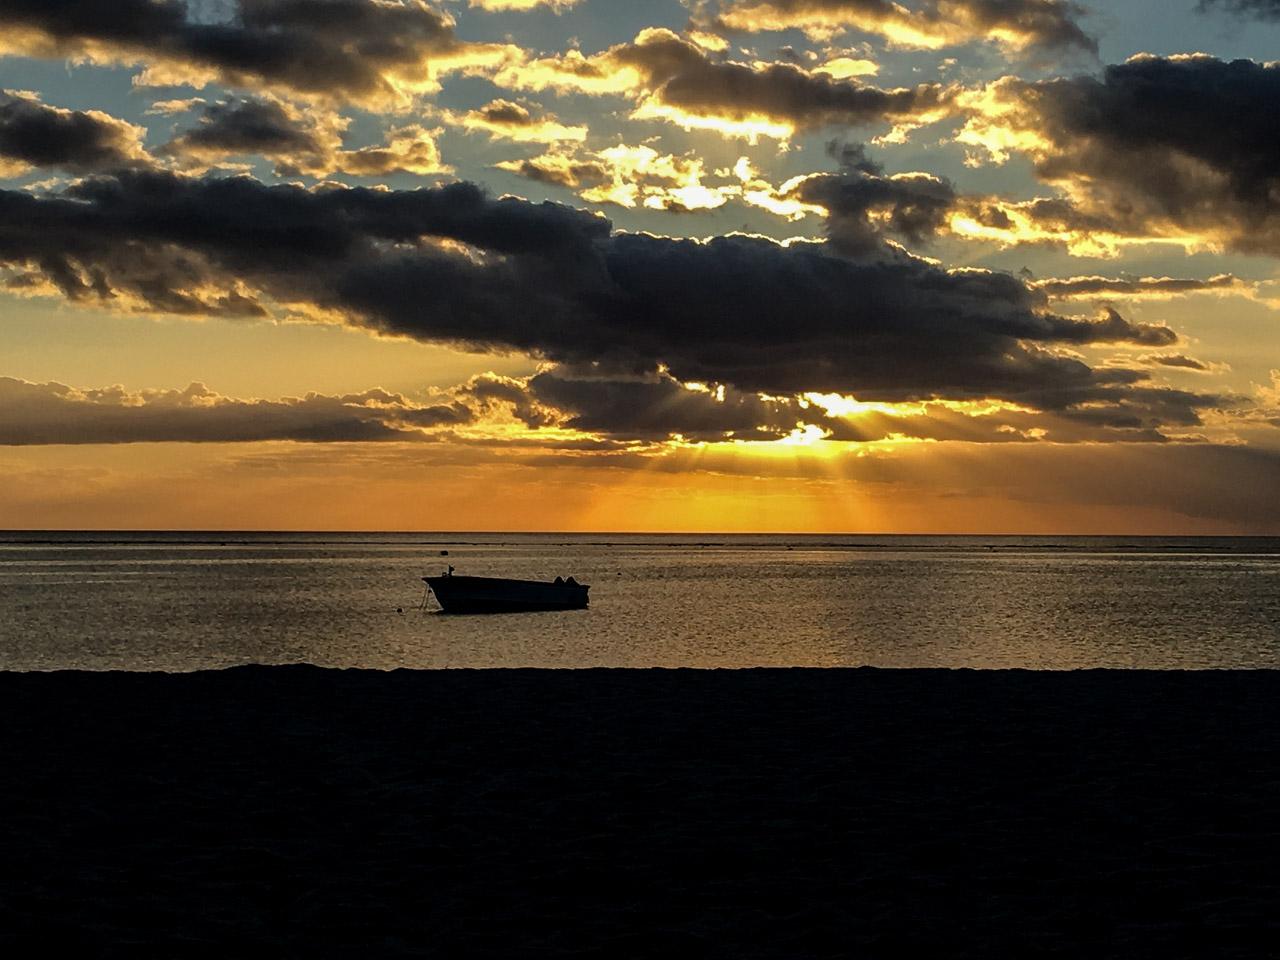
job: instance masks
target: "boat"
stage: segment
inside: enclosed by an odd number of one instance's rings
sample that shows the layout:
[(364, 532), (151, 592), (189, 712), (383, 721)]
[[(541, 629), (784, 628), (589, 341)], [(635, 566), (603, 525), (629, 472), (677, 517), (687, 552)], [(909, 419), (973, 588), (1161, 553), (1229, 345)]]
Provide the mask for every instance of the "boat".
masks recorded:
[(436, 598), (444, 613), (490, 613), (581, 609), (587, 608), (589, 586), (579, 583), (572, 577), (564, 579), (558, 577), (552, 582), (475, 576), (456, 576), (451, 566), (445, 574), (422, 578)]

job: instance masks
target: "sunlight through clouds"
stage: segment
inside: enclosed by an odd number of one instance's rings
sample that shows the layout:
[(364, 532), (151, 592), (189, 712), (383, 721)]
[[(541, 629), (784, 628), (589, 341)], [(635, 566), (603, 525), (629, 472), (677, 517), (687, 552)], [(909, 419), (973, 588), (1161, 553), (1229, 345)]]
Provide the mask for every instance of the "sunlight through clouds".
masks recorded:
[[(1077, 520), (1109, 496), (1101, 483), (1058, 481), (1136, 467), (1183, 480), (1154, 506), (1124, 488), (1146, 523), (1240, 524), (1221, 470), (1235, 464), (1258, 490), (1280, 477), (1280, 428), (1272, 347), (1280, 304), (1280, 187), (1272, 125), (1280, 68), (1257, 55), (1277, 27), (1219, 3), (1169, 15), (1158, 36), (1123, 7), (1102, 13), (1065, 0), (724, 0), (643, 6), (600, 0), (135, 0), (55, 6), (0, 0), (0, 353), (0, 439), (22, 477), (41, 475), (45, 447), (78, 447), (84, 464), (122, 464), (117, 446), (153, 449), (171, 476), (184, 470), (182, 448), (260, 450), (271, 469), (369, 471), (369, 484), (400, 484), (412, 463), (488, 477), (571, 478), (601, 524), (626, 504), (697, 488), (710, 497), (703, 523), (734, 525), (733, 511), (773, 503), (804, 524), (853, 495), (859, 516), (903, 516), (863, 489), (883, 483), (935, 507), (956, 491), (996, 509), (969, 484), (1009, 484), (1047, 510)], [(338, 338), (369, 345), (350, 365)]]

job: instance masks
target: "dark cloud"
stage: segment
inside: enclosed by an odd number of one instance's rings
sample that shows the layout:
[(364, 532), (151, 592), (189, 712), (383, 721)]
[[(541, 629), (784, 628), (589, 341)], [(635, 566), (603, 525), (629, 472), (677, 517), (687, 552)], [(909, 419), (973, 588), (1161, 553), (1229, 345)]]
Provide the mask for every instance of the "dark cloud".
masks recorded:
[(868, 157), (865, 143), (854, 143), (834, 139), (827, 143), (826, 150), (829, 156), (836, 160), (843, 171), (850, 172), (859, 172), (873, 176), (882, 176), (885, 171), (884, 165)]
[(248, 442), (282, 440), (305, 442), (360, 442), (425, 439), (419, 428), (446, 427), (470, 422), (474, 414), (457, 402), (422, 407), (382, 390), (344, 396), (309, 394), (303, 398), (279, 400), (243, 400), (219, 396), (197, 382), (182, 391), (158, 390), (130, 393), (119, 387), (80, 391), (58, 383), (34, 383), (0, 376), (0, 445), (101, 444), (144, 442)]
[[(813, 129), (829, 125), (857, 126), (885, 122), (908, 126), (935, 121), (951, 114), (958, 89), (933, 82), (907, 88), (883, 89), (783, 62), (748, 64), (725, 60), (669, 30), (652, 27), (641, 32), (633, 42), (618, 44), (588, 58), (576, 53), (514, 66), (495, 75), (496, 83), (519, 88), (575, 90), (596, 93), (630, 93), (638, 97), (637, 118), (655, 117), (681, 124), (706, 126), (734, 135), (784, 137), (796, 129)], [(774, 128), (762, 129), (762, 121)]]
[(778, 30), (797, 28), (820, 34), (847, 28), (880, 35), (907, 46), (932, 47), (983, 40), (993, 40), (1018, 49), (1031, 46), (1096, 52), (1096, 41), (1082, 30), (1076, 20), (1085, 12), (1081, 5), (1065, 0), (918, 0), (903, 4), (886, 0), (724, 0), (714, 5), (708, 3), (710, 23), (723, 29), (741, 31)]
[(308, 175), (320, 178), (336, 172), (357, 176), (382, 176), (394, 173), (431, 174), (451, 171), (443, 164), (434, 137), (439, 132), (414, 125), (390, 129), (385, 144), (349, 150), (340, 148), (346, 121), (332, 113), (314, 109), (305, 111), (284, 101), (266, 98), (236, 98), (205, 105), (197, 124), (176, 137), (161, 149), (164, 154), (181, 159), (195, 169), (209, 166), (229, 157), (265, 157), (274, 161), (275, 171), (280, 176)]
[[(1098, 255), (1116, 249), (1115, 244), (1141, 227), (1123, 219), (1132, 212), (1132, 202), (1107, 210), (1090, 200), (1086, 190), (1078, 190), (1081, 200), (1058, 197), (1011, 201), (989, 196), (960, 194), (948, 179), (921, 172), (887, 174), (883, 166), (869, 158), (862, 144), (829, 143), (828, 151), (841, 166), (838, 172), (813, 174), (790, 181), (786, 192), (777, 194), (774, 203), (793, 200), (823, 208), (827, 214), (826, 235), (833, 245), (849, 256), (877, 254), (886, 237), (893, 237), (913, 246), (926, 245), (942, 232), (968, 239), (967, 220), (996, 232), (976, 235), (1006, 243), (1045, 244)], [(1030, 284), (1054, 300), (1087, 297), (1166, 297), (1206, 290), (1223, 290), (1244, 286), (1236, 277), (1224, 274), (1204, 279), (1157, 277), (1077, 277), (1047, 280)]]
[(527, 126), (536, 122), (530, 110), (521, 104), (506, 100), (495, 100), (475, 111), (479, 117), (491, 123), (512, 126)]
[(444, 109), (435, 111), (434, 115), (451, 125), (473, 133), (486, 133), (491, 140), (507, 139), (519, 142), (537, 142), (551, 144), (567, 141), (584, 141), (588, 132), (586, 125), (565, 125), (554, 115), (527, 101), (517, 102), (504, 99), (496, 99), (478, 108), (463, 113)]
[(1088, 389), (1097, 385), (1087, 365), (1044, 349), (1057, 343), (1168, 342), (1167, 336), (1110, 316), (1101, 324), (1039, 311), (1036, 295), (1012, 276), (977, 271), (948, 272), (914, 258), (859, 262), (836, 257), (822, 244), (780, 244), (760, 238), (730, 235), (705, 242), (623, 234), (601, 244), (590, 259), (573, 266), (536, 257), (481, 264), (470, 259), (418, 254), (391, 257), (350, 269), (338, 283), (338, 298), (382, 330), (418, 337), (518, 349), (568, 363), (604, 359), (647, 370), (662, 362), (677, 379), (729, 384), (745, 390), (780, 393), (831, 389), (892, 400), (935, 395), (971, 396)]
[(886, 90), (850, 81), (810, 73), (789, 64), (772, 64), (761, 69), (740, 64), (703, 62), (672, 76), (656, 93), (661, 102), (695, 115), (725, 117), (735, 120), (749, 120), (756, 114), (793, 124), (799, 129), (812, 129), (834, 124), (858, 126), (888, 120), (914, 120), (934, 114), (941, 116), (951, 94), (939, 84), (920, 84), (915, 87)]
[(1212, 370), (1212, 366), (1195, 358), (1180, 354), (1146, 354), (1138, 357), (1138, 362), (1155, 366), (1161, 366), (1188, 370), (1196, 372), (1208, 372)]
[(849, 80), (840, 80), (787, 63), (756, 65), (713, 61), (702, 48), (666, 32), (653, 31), (633, 45), (615, 48), (613, 59), (620, 64), (636, 68), (648, 77), (654, 100), (693, 115), (745, 120), (760, 116), (792, 124), (798, 129), (811, 129), (833, 124), (862, 125), (887, 120), (910, 121), (933, 114), (943, 114), (955, 91), (936, 83), (886, 90)]
[(1097, 52), (1097, 42), (1078, 25), (1077, 21), (1086, 11), (1084, 5), (1067, 0), (951, 0), (951, 2), (927, 2), (921, 8), (925, 15), (932, 18), (944, 18), (952, 11), (963, 11), (963, 19), (983, 34), (996, 37), (1007, 36), (1014, 39), (1020, 45), (1031, 45), (1050, 48), (1073, 48), (1093, 53)]
[(776, 441), (797, 433), (810, 437), (812, 427), (832, 441), (872, 442), (893, 438), (981, 443), (1168, 442), (1165, 431), (1200, 425), (1198, 410), (1226, 401), (1222, 398), (1157, 387), (1120, 387), (1110, 397), (1097, 393), (1102, 403), (1047, 411), (984, 401), (968, 405), (931, 401), (901, 405), (864, 405), (851, 413), (827, 409), (819, 399), (757, 395), (728, 388), (689, 387), (664, 374), (636, 377), (591, 365), (557, 367), (523, 380), (487, 376), (474, 379), (462, 392), (468, 399), (504, 403), (529, 427), (555, 425), (606, 436), (619, 442), (660, 442), (676, 436), (693, 442)]
[(30, 96), (0, 91), (0, 174), (8, 167), (19, 171), (25, 167), (56, 168), (78, 173), (146, 165), (151, 161), (141, 144), (143, 131), (138, 127), (98, 111), (75, 111), (47, 105)]
[(620, 379), (568, 377), (545, 371), (529, 379), (524, 390), (539, 404), (557, 410), (564, 418), (564, 425), (578, 430), (641, 439), (663, 439), (676, 434), (693, 441), (742, 440), (775, 440), (786, 436), (806, 418), (806, 413), (795, 400), (786, 398), (765, 398), (735, 390), (713, 391), (690, 389), (669, 377)]
[(908, 173), (885, 176), (883, 168), (868, 159), (861, 146), (840, 146), (833, 144), (829, 150), (841, 161), (842, 169), (840, 173), (811, 175), (798, 183), (789, 193), (802, 201), (824, 207), (828, 212), (827, 235), (844, 253), (861, 254), (879, 247), (886, 232), (916, 244), (926, 243), (942, 230), (959, 197), (950, 181), (924, 173)]
[(348, 442), (417, 441), (439, 439), (439, 435), (421, 432), (445, 430), (451, 444), (490, 446), (492, 438), (454, 434), (450, 429), (474, 423), (481, 412), (503, 403), (531, 429), (553, 426), (597, 435), (599, 439), (538, 436), (537, 432), (501, 440), (500, 446), (546, 446), (593, 451), (664, 442), (675, 435), (692, 442), (775, 441), (810, 423), (835, 440), (864, 442), (895, 438), (1001, 443), (1045, 439), (1055, 442), (1165, 439), (1156, 428), (1168, 422), (1138, 406), (1108, 419), (1001, 409), (972, 413), (930, 403), (913, 412), (869, 411), (849, 420), (831, 416), (816, 405), (792, 398), (767, 398), (732, 390), (692, 389), (665, 376), (638, 378), (560, 367), (522, 380), (482, 374), (455, 391), (457, 398), (423, 406), (380, 388), (346, 396), (314, 394), (284, 400), (246, 400), (220, 396), (199, 383), (182, 390), (153, 390), (131, 393), (119, 387), (80, 390), (56, 383), (33, 383), (0, 376), (0, 445), (105, 444), (144, 442)]
[(1014, 210), (1029, 221), (1037, 229), (1051, 234), (1072, 235), (1086, 235), (1098, 232), (1114, 232), (1119, 228), (1116, 219), (1108, 212), (1087, 212), (1070, 199), (1058, 197), (1043, 197), (1012, 204), (995, 203), (986, 198), (966, 198), (965, 208), (978, 222), (988, 226), (1006, 229), (1013, 225), (1007, 210)]
[(433, 61), (488, 55), (482, 48), (457, 41), (449, 18), (421, 1), (379, 2), (372, 0), (235, 0), (225, 5), (231, 15), (216, 22), (200, 16), (202, 4), (167, 0), (0, 0), (0, 49), (33, 56), (76, 57), (147, 63), (150, 82), (199, 84), (208, 78), (233, 87), (276, 87), (307, 95), (318, 95), (369, 103), (401, 101), (406, 90), (431, 88)]
[(163, 150), (169, 154), (202, 156), (257, 155), (268, 157), (293, 156), (323, 157), (332, 148), (296, 113), (280, 102), (253, 98), (240, 98), (205, 105), (197, 124), (168, 143)]
[(1190, 422), (1205, 398), (1158, 392), (1139, 369), (1092, 368), (1062, 348), (1103, 342), (1166, 346), (1177, 336), (1164, 326), (1132, 323), (1110, 310), (1097, 322), (1047, 311), (1044, 295), (1013, 275), (966, 269), (952, 271), (886, 247), (880, 257), (845, 258), (828, 244), (732, 235), (701, 241), (612, 233), (608, 220), (559, 205), (489, 197), (470, 183), (410, 191), (268, 187), (247, 177), (202, 180), (155, 172), (90, 178), (51, 198), (0, 190), (0, 261), (58, 286), (67, 296), (131, 298), (162, 310), (167, 297), (237, 296), (345, 317), (378, 332), (489, 350), (514, 350), (568, 364), (605, 362), (611, 370), (651, 380), (661, 368), (681, 382), (698, 381), (751, 394), (792, 395), (806, 391), (836, 392), (885, 401), (998, 397), (1050, 411), (1166, 401), (1168, 422)]
[[(846, 420), (826, 422), (833, 440), (871, 442), (889, 439), (904, 439), (983, 444), (1034, 443), (1100, 443), (1117, 442), (1167, 443), (1171, 421), (1165, 419), (1160, 404), (1151, 406), (1130, 402), (1101, 418), (1088, 411), (957, 410), (938, 404), (929, 404), (914, 412), (872, 410)], [(1174, 411), (1180, 419), (1185, 416), (1184, 408), (1178, 407)]]
[(609, 221), (555, 204), (533, 204), (514, 198), (492, 199), (474, 184), (460, 183), (429, 190), (391, 191), (358, 188), (310, 191), (291, 185), (267, 186), (249, 177), (198, 179), (171, 173), (151, 172), (92, 178), (76, 183), (59, 197), (36, 197), (20, 191), (0, 191), (0, 255), (12, 260), (25, 252), (93, 257), (111, 243), (143, 245), (151, 249), (180, 248), (206, 258), (211, 267), (243, 277), (302, 278), (312, 267), (322, 264), (331, 271), (348, 262), (382, 258), (381, 244), (412, 243), (425, 236), (446, 237), (501, 253), (544, 253), (550, 257), (609, 234)]
[[(1039, 244), (1066, 248), (1072, 253), (1096, 256), (1114, 255), (1125, 240), (1143, 236), (1130, 200), (1108, 209), (1088, 196), (1089, 183), (1075, 184), (1078, 198), (1046, 197), (1017, 201), (990, 196), (959, 193), (948, 179), (922, 172), (886, 173), (883, 165), (869, 158), (863, 145), (831, 142), (827, 151), (841, 166), (837, 172), (816, 173), (790, 180), (784, 192), (748, 195), (746, 201), (788, 216), (788, 202), (821, 208), (826, 217), (825, 232), (832, 245), (848, 256), (878, 255), (885, 238), (891, 237), (918, 248), (941, 234), (1006, 244)], [(1203, 278), (1075, 276), (1030, 283), (1054, 300), (1095, 296), (1164, 298), (1200, 291), (1243, 288), (1245, 284), (1229, 274)]]
[[(740, 163), (732, 170), (718, 170), (709, 175), (720, 183), (707, 183), (703, 159), (661, 153), (645, 143), (637, 146), (618, 144), (596, 151), (583, 151), (574, 148), (554, 147), (539, 157), (498, 162), (495, 167), (544, 182), (575, 189), (581, 199), (593, 204), (613, 204), (628, 208), (639, 207), (677, 212), (707, 211), (723, 206), (731, 198), (744, 196), (744, 182), (755, 173)], [(760, 198), (753, 195), (747, 202), (764, 203), (787, 202), (775, 198), (765, 182), (752, 179), (751, 186), (761, 188)]]
[(1184, 236), (1250, 253), (1280, 254), (1280, 144), (1272, 117), (1280, 95), (1280, 65), (1243, 60), (1225, 61), (1198, 54), (1167, 57), (1143, 55), (1107, 68), (1100, 78), (1090, 76), (1030, 82), (1008, 77), (988, 87), (984, 95), (969, 104), (973, 114), (961, 138), (1002, 152), (1011, 135), (1021, 136), (1041, 179), (1069, 188), (1077, 203), (1058, 202), (1069, 224), (1130, 236)]
[(1178, 337), (1175, 331), (1162, 324), (1134, 323), (1124, 318), (1114, 308), (1108, 307), (1103, 310), (1102, 318), (1097, 322), (1077, 321), (1067, 321), (1061, 325), (1058, 335), (1065, 342), (1096, 343), (1125, 343), (1152, 346), (1166, 346), (1177, 342)]
[(383, 245), (414, 242), (425, 235), (446, 236), (505, 254), (540, 250), (563, 255), (565, 244), (583, 245), (608, 231), (608, 223), (587, 214), (548, 204), (539, 206), (512, 199), (492, 201), (472, 184), (458, 184), (432, 191), (339, 190), (310, 192), (291, 186), (270, 188), (248, 178), (198, 180), (166, 172), (90, 179), (75, 185), (63, 197), (39, 198), (19, 191), (0, 191), (0, 257), (30, 277), (53, 284), (70, 298), (113, 300), (163, 312), (216, 313), (233, 303), (250, 308), (262, 289), (279, 301), (311, 306), (332, 301), (331, 285), (350, 265), (381, 259)]
[(317, 175), (327, 172), (340, 172), (354, 176), (377, 177), (400, 173), (424, 176), (441, 173), (452, 173), (452, 168), (443, 162), (435, 138), (440, 129), (429, 130), (419, 125), (390, 128), (383, 146), (373, 145), (350, 150), (338, 150), (331, 157), (323, 158), (321, 164), (314, 169), (307, 169), (305, 157), (300, 163), (295, 157), (291, 162), (297, 169)]
[(1066, 278), (1050, 278), (1032, 281), (1031, 285), (1051, 299), (1065, 299), (1083, 297), (1161, 297), (1216, 290), (1236, 289), (1244, 286), (1239, 279), (1230, 274), (1219, 274), (1206, 279), (1157, 277), (1120, 277), (1082, 276)]
[(609, 182), (611, 178), (610, 172), (604, 163), (597, 160), (587, 159), (564, 153), (550, 153), (542, 156), (502, 162), (495, 166), (537, 182), (575, 189), (596, 186)]
[(459, 392), (467, 399), (476, 401), (486, 410), (496, 404), (508, 404), (513, 415), (528, 427), (535, 428), (555, 424), (560, 418), (559, 412), (547, 408), (530, 395), (524, 380), (488, 373), (473, 377)]

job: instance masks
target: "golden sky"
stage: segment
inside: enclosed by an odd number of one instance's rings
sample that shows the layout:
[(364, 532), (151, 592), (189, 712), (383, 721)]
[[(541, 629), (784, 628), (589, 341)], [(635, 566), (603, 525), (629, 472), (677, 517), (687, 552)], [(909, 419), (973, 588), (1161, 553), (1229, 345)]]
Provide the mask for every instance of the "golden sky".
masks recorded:
[(74, 6), (0, 0), (0, 528), (71, 528), (1108, 533), (1280, 533), (1280, 278), (1280, 160), (1273, 132), (1280, 2), (1124, 3), (1093, 11), (1064, 0), (575, 0), (135, 0)]

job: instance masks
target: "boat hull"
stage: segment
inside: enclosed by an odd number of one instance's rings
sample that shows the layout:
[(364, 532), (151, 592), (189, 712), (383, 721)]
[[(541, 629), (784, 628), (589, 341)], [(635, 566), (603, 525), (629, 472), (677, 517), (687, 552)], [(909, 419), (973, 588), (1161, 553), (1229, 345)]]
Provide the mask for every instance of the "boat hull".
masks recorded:
[(588, 587), (584, 585), (470, 576), (438, 576), (422, 578), (431, 588), (444, 613), (497, 613), (581, 609), (588, 607)]

